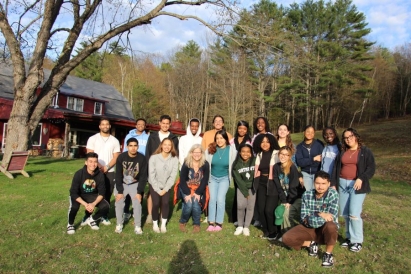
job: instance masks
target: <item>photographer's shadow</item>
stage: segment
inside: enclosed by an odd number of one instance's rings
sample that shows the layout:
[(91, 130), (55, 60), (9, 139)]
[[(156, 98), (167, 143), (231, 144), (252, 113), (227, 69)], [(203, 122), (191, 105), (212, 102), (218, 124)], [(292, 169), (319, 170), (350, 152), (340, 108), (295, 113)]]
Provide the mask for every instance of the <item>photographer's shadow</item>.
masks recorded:
[(209, 272), (204, 265), (202, 261), (198, 250), (196, 244), (193, 240), (185, 240), (181, 246), (179, 252), (175, 255), (170, 263), (169, 268), (167, 274), (187, 273), (209, 273)]

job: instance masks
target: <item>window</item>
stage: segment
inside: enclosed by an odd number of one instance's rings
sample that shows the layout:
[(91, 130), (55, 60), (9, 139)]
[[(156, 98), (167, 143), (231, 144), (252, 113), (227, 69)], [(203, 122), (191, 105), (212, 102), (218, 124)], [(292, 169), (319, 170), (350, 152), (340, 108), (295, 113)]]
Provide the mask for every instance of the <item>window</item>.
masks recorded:
[(95, 102), (94, 113), (94, 114), (101, 115), (102, 113), (102, 108), (103, 104), (100, 102)]
[(39, 123), (36, 129), (33, 134), (32, 138), (31, 139), (31, 144), (34, 146), (40, 146), (41, 144), (41, 137), (42, 127), (42, 123)]
[[(31, 142), (29, 146), (39, 146), (41, 145), (41, 141), (42, 123), (39, 123), (36, 129), (33, 134), (32, 139), (31, 137)], [(3, 129), (3, 135), (2, 146), (4, 149), (5, 143), (6, 145), (7, 131), (7, 123), (5, 123)]]
[(67, 106), (67, 108), (73, 110), (81, 112), (83, 111), (84, 100), (82, 99), (72, 97), (68, 97)]

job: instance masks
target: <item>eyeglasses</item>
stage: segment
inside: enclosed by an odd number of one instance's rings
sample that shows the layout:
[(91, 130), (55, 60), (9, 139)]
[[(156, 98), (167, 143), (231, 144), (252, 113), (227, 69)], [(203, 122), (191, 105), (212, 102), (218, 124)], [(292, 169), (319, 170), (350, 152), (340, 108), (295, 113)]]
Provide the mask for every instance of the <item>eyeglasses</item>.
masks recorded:
[(192, 154), (202, 154), (202, 152), (197, 152), (193, 151)]
[(355, 136), (353, 134), (347, 137), (343, 137), (343, 140), (346, 140), (351, 139)]

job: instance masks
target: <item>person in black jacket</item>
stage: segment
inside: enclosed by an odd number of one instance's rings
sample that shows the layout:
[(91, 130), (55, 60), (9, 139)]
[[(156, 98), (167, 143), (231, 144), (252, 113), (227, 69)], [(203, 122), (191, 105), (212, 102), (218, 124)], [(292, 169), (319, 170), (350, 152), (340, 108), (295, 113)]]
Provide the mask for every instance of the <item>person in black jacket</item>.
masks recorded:
[(335, 188), (338, 187), (339, 196), (340, 214), (345, 218), (346, 230), (346, 241), (340, 246), (347, 247), (354, 252), (358, 252), (362, 249), (363, 237), (363, 221), (361, 217), (362, 208), (365, 197), (371, 190), (369, 181), (375, 173), (375, 161), (371, 150), (363, 145), (360, 136), (354, 128), (349, 128), (343, 131), (342, 138), (343, 142), (342, 147), (342, 151), (336, 161), (333, 169), (333, 173), (331, 182), (331, 186)]
[[(98, 154), (91, 152), (86, 154), (85, 166), (76, 172), (73, 178), (70, 190), (70, 205), (68, 217), (67, 234), (75, 234), (74, 220), (81, 204), (85, 207), (86, 221), (82, 223), (90, 226), (94, 231), (99, 229), (97, 222), (102, 216), (106, 216), (110, 207), (109, 203), (104, 198), (106, 189), (105, 186), (105, 179), (103, 173), (101, 173), (98, 167)], [(91, 215), (95, 210), (96, 206), (99, 210), (92, 217)]]
[[(172, 140), (174, 145), (175, 150), (178, 154), (179, 149), (178, 144), (179, 146), (179, 140), (177, 135), (175, 135), (169, 131), (171, 124), (171, 117), (168, 115), (161, 115), (159, 121), (160, 130), (157, 132), (151, 132), (147, 142), (146, 150), (145, 155), (147, 162), (148, 163), (151, 156), (157, 149), (160, 145), (163, 139), (168, 138)], [(149, 191), (147, 197), (147, 205), (148, 215), (146, 221), (147, 225), (152, 223), (152, 200)]]
[(301, 172), (303, 176), (304, 185), (307, 191), (313, 189), (314, 175), (315, 177), (316, 172), (320, 170), (321, 164), (321, 157), (324, 146), (322, 142), (315, 138), (315, 128), (311, 125), (307, 125), (304, 130), (304, 141), (298, 145), (295, 157), (297, 166), (301, 168)]
[(285, 233), (285, 232), (299, 223), (301, 211), (301, 199), (302, 195), (305, 191), (305, 187), (300, 184), (299, 177), (299, 173), (297, 167), (293, 163), (291, 159), (293, 150), (287, 146), (282, 146), (279, 151), (279, 158), (280, 162), (274, 165), (274, 180), (275, 184), (280, 185), (283, 191), (280, 195), (280, 199), (281, 203), (285, 205), (284, 220), (281, 226), (282, 232)]

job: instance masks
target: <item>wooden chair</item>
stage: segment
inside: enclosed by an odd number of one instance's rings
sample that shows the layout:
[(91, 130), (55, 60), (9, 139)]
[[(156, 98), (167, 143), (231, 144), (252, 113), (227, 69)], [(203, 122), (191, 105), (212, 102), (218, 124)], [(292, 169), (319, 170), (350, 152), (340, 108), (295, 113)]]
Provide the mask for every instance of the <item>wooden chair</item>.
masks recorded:
[(0, 165), (0, 171), (5, 174), (8, 178), (13, 179), (14, 179), (13, 174), (19, 173), (26, 177), (30, 177), (29, 175), (24, 169), (28, 159), (28, 152), (26, 151), (19, 151), (21, 152), (14, 151), (16, 152), (12, 152), (12, 155), (10, 161), (7, 166), (4, 166)]

